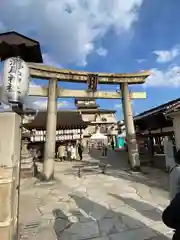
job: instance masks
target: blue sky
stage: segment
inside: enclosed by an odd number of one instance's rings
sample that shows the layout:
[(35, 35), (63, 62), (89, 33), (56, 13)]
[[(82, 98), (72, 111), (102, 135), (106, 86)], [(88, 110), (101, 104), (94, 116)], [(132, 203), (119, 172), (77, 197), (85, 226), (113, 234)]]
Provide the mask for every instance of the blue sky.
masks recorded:
[[(89, 1), (85, 0), (68, 0), (54, 1), (46, 0), (42, 1), (32, 0), (17, 1), (11, 0), (1, 1), (0, 10), (0, 32), (14, 30), (40, 41), (43, 55), (45, 63), (65, 68), (68, 68), (91, 71), (114, 72), (137, 72), (143, 70), (151, 70), (152, 74), (147, 80), (145, 85), (130, 86), (130, 90), (143, 91), (147, 91), (147, 100), (133, 100), (133, 107), (134, 115), (153, 107), (179, 97), (180, 77), (180, 19), (179, 17), (180, 1), (176, 0), (110, 0), (93, 0)], [(120, 100), (96, 100), (102, 108), (108, 108), (117, 110), (117, 118), (122, 119), (122, 110)], [(74, 108), (73, 99), (59, 99), (59, 106), (65, 108)], [(61, 83), (61, 87), (80, 89), (86, 88), (86, 85)], [(101, 86), (101, 90), (115, 90), (117, 86)], [(44, 100), (32, 99), (37, 103), (44, 104)], [(41, 84), (37, 79), (34, 83)]]

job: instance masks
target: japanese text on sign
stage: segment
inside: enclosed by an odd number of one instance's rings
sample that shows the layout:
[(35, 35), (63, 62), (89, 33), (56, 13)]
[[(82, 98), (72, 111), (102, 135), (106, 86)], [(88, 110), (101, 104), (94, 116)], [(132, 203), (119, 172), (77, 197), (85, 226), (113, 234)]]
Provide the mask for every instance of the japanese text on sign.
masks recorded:
[(22, 74), (21, 70), (23, 69), (23, 63), (21, 59), (17, 58), (14, 58), (10, 59), (10, 68), (8, 72), (8, 83), (6, 89), (9, 93), (10, 92), (14, 90), (13, 87), (13, 85), (16, 85), (17, 91), (20, 95), (21, 91), (20, 93), (20, 88), (19, 86), (21, 82), (22, 78)]

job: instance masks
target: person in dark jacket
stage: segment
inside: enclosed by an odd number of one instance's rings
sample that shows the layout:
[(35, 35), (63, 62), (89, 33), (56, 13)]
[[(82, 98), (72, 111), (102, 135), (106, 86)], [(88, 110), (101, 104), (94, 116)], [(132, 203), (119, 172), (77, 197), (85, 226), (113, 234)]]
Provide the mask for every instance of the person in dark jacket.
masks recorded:
[(82, 159), (83, 147), (81, 143), (82, 142), (78, 143), (78, 154), (81, 161)]
[(115, 148), (114, 140), (112, 138), (111, 145), (113, 151)]
[(180, 193), (177, 193), (173, 200), (171, 201), (169, 206), (165, 209), (162, 215), (162, 219), (165, 225), (170, 228), (173, 229), (174, 229), (174, 234), (172, 240), (180, 240)]
[(174, 166), (172, 166), (169, 173), (170, 181), (170, 197), (171, 201), (176, 195), (176, 194), (180, 192), (180, 150), (178, 150), (175, 155), (175, 162)]

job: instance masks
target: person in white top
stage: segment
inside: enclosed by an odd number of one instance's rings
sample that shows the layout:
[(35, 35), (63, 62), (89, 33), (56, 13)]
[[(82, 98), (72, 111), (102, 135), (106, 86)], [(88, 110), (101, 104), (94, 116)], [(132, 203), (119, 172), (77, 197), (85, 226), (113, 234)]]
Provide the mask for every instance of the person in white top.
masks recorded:
[(63, 161), (65, 158), (65, 147), (62, 143), (58, 148), (58, 157), (60, 161)]
[(76, 149), (74, 145), (71, 145), (71, 160), (76, 160)]

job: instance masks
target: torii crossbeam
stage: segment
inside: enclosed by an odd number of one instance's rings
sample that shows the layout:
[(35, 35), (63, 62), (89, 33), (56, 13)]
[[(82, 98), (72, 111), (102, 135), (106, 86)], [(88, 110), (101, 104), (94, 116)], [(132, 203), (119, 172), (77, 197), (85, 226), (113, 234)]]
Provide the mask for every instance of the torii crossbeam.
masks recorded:
[(134, 84), (138, 84), (145, 83), (145, 79), (150, 75), (150, 71), (143, 71), (139, 73), (133, 73), (129, 74), (125, 73), (124, 74), (114, 73), (107, 73), (91, 72), (77, 71), (73, 70), (61, 69), (41, 64), (33, 63), (29, 63), (30, 73), (32, 77), (42, 79), (52, 79), (54, 78), (60, 81), (70, 82), (85, 83), (87, 82), (89, 74), (90, 75), (96, 75), (98, 79), (98, 83), (101, 84), (117, 84), (115, 85), (122, 83)]

